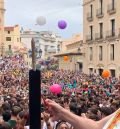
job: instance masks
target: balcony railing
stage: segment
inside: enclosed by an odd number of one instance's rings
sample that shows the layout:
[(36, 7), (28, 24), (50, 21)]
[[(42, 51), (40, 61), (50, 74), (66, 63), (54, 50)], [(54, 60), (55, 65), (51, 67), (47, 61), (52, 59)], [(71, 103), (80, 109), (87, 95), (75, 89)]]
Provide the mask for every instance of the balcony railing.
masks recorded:
[(95, 36), (95, 40), (98, 40), (103, 39), (103, 33), (96, 33)]
[(111, 31), (107, 31), (106, 34), (106, 38), (115, 38), (116, 37), (116, 33), (115, 32), (117, 31), (115, 31), (109, 30)]
[(87, 19), (89, 22), (93, 21), (93, 17), (91, 13), (87, 13)]
[(99, 18), (102, 18), (104, 15), (103, 10), (104, 9), (100, 8), (98, 9), (97, 10), (96, 16)]
[(87, 35), (86, 37), (86, 41), (93, 41), (93, 37), (91, 35)]
[(110, 15), (116, 13), (116, 4), (113, 5), (112, 3), (108, 5), (108, 7), (107, 11)]

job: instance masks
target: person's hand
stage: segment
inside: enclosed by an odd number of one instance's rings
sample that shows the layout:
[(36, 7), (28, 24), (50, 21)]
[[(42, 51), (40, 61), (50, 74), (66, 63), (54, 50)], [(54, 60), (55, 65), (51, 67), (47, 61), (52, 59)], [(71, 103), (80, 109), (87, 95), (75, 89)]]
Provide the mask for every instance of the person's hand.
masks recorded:
[(43, 112), (45, 122), (47, 123), (49, 121), (50, 115), (50, 114)]
[(61, 115), (65, 109), (55, 102), (51, 100), (47, 99), (48, 100), (44, 100), (48, 103), (48, 111), (51, 116), (55, 116), (56, 118), (56, 120), (61, 119), (63, 117)]

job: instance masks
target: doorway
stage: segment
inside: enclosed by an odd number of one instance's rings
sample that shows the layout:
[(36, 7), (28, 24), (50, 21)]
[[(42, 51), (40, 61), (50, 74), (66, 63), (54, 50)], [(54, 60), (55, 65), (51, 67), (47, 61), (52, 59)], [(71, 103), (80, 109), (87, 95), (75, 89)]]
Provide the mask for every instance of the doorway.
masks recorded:
[(111, 75), (113, 77), (115, 77), (115, 69), (110, 69)]
[(83, 63), (82, 62), (78, 62), (78, 68), (81, 73), (83, 70)]
[(99, 68), (98, 71), (99, 75), (102, 76), (103, 69)]

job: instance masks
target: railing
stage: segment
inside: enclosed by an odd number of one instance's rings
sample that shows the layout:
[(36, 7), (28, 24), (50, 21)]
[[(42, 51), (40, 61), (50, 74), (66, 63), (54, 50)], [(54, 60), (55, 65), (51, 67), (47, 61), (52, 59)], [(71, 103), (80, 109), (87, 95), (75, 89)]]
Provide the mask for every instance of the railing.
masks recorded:
[(91, 12), (87, 13), (87, 20), (89, 21), (93, 21), (93, 17), (91, 13), (89, 13)]
[(107, 31), (106, 34), (106, 38), (114, 38), (116, 36), (115, 32), (117, 31), (113, 30), (109, 30), (111, 31)]
[(104, 15), (103, 10), (104, 9), (100, 8), (98, 9), (97, 10), (96, 16), (99, 18), (102, 18)]
[(96, 33), (95, 35), (95, 39), (98, 40), (103, 39), (103, 33)]
[(92, 41), (93, 39), (94, 38), (90, 35), (87, 35), (86, 37), (86, 41)]
[(116, 4), (112, 4), (112, 3), (108, 5), (108, 7), (107, 11), (109, 14), (113, 14), (116, 13)]

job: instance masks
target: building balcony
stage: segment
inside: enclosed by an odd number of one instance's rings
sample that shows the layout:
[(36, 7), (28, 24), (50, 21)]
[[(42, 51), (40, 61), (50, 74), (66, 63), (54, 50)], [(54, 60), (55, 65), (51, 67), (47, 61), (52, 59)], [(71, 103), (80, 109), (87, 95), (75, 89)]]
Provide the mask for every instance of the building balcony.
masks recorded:
[(107, 31), (106, 34), (106, 38), (109, 39), (115, 39), (116, 37), (116, 33), (115, 32), (117, 31), (114, 31), (110, 30), (112, 31)]
[(104, 16), (103, 9), (99, 8), (100, 9), (97, 9), (96, 17), (101, 18)]
[(87, 35), (86, 37), (86, 41), (89, 42), (93, 41), (93, 37), (91, 35)]
[(95, 36), (95, 40), (102, 40), (103, 38), (103, 33), (96, 33)]
[(107, 12), (111, 15), (115, 13), (116, 13), (116, 8), (115, 4), (113, 5), (112, 3), (108, 5), (108, 7)]
[(93, 17), (91, 13), (87, 13), (87, 19), (89, 22), (93, 21)]

